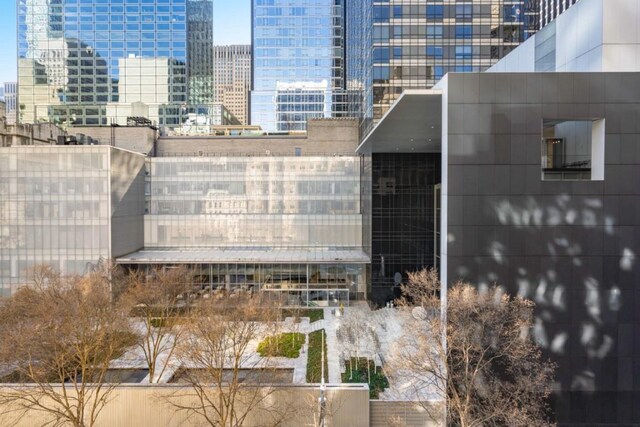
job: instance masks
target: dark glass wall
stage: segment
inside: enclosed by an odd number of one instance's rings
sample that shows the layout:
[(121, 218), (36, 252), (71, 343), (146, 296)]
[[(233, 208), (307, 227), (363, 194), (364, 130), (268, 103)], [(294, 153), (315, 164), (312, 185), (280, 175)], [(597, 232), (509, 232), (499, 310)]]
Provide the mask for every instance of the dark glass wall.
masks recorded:
[(432, 267), (434, 263), (434, 186), (440, 182), (440, 154), (373, 154), (372, 159), (372, 274), (371, 299), (378, 304), (383, 304), (397, 292), (398, 279), (406, 280), (407, 272), (414, 271), (424, 267)]

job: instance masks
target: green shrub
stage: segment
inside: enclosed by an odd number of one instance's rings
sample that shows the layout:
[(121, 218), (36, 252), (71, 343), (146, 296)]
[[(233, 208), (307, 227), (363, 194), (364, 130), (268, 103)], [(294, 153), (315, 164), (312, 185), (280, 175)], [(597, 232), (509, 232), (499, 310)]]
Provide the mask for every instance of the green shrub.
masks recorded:
[(369, 386), (371, 399), (377, 399), (380, 392), (389, 387), (388, 379), (384, 374), (381, 367), (376, 367), (374, 361), (366, 358), (353, 358), (345, 361), (346, 368), (346, 372), (342, 374), (342, 379), (343, 383), (367, 383)]
[(328, 381), (328, 371), (327, 350), (326, 335), (324, 329), (323, 329), (309, 333), (309, 341), (306, 379), (308, 383), (320, 383), (322, 375), (321, 365), (322, 357), (322, 337), (324, 334), (324, 350), (325, 354), (324, 365), (324, 375), (325, 381)]
[(300, 354), (300, 350), (305, 341), (305, 335), (301, 333), (284, 333), (274, 336), (269, 336), (259, 343), (257, 350), (262, 357), (275, 357), (298, 358)]

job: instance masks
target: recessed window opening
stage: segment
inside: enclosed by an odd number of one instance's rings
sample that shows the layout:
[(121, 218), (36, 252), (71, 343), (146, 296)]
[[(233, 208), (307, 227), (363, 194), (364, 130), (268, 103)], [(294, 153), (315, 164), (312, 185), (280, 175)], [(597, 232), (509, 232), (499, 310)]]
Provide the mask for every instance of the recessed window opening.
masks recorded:
[(604, 180), (604, 119), (566, 120), (544, 119), (542, 131), (542, 180)]

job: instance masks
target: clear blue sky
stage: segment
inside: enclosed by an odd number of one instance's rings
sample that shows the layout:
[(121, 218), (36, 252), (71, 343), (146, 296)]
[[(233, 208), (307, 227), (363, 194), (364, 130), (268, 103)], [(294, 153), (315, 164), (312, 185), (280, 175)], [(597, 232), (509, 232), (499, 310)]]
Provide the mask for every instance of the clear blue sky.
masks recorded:
[[(251, 0), (214, 0), (214, 44), (250, 44), (250, 8)], [(0, 0), (0, 83), (7, 81), (16, 81), (16, 0)]]

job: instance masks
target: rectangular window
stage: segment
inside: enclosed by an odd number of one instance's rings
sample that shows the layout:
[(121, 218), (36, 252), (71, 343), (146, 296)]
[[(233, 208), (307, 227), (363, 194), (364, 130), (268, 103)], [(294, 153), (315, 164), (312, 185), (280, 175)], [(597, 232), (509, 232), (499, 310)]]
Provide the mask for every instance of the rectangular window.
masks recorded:
[(432, 26), (427, 26), (427, 38), (434, 38), (441, 39), (443, 36), (443, 27), (440, 25), (436, 25)]
[(434, 20), (442, 20), (444, 16), (444, 7), (441, 5), (428, 5), (426, 11), (426, 13), (427, 19)]
[(604, 180), (604, 153), (605, 123), (604, 119), (596, 120), (559, 120), (543, 119), (542, 140), (542, 180)]
[(456, 38), (461, 39), (467, 39), (471, 38), (473, 34), (472, 27), (471, 25), (459, 25), (455, 27), (455, 34)]
[(456, 59), (471, 59), (472, 57), (472, 46), (456, 46), (455, 49), (455, 55)]
[(427, 46), (426, 49), (426, 54), (427, 58), (438, 59), (442, 59), (443, 57), (443, 47), (441, 46)]

